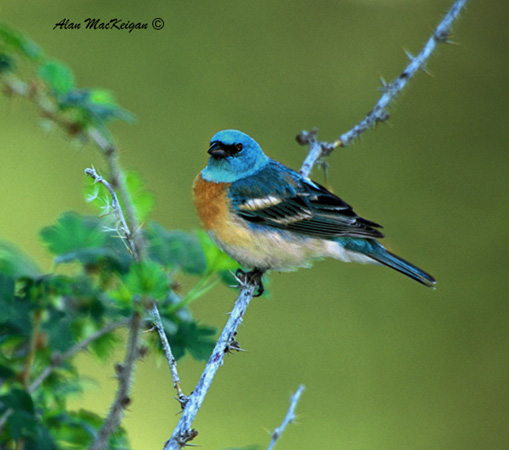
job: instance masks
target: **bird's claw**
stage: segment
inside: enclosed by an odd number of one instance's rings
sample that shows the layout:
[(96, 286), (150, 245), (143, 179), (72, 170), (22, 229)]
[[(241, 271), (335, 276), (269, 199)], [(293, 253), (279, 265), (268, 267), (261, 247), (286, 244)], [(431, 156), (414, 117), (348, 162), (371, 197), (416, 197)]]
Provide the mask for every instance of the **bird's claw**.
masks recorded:
[(259, 269), (254, 269), (250, 272), (246, 272), (239, 268), (236, 272), (235, 275), (241, 283), (252, 284), (256, 285), (256, 292), (252, 297), (258, 297), (262, 295), (265, 289), (263, 285), (262, 278), (264, 272)]

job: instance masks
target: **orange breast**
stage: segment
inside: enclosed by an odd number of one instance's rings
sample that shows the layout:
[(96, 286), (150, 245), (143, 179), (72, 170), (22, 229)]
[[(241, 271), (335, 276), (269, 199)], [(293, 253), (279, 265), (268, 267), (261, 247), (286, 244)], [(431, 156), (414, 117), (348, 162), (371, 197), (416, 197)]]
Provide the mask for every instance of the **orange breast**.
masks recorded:
[(228, 217), (229, 200), (227, 194), (230, 183), (215, 183), (204, 180), (200, 173), (195, 180), (193, 186), (194, 202), (199, 216), (206, 230), (216, 230), (227, 223)]

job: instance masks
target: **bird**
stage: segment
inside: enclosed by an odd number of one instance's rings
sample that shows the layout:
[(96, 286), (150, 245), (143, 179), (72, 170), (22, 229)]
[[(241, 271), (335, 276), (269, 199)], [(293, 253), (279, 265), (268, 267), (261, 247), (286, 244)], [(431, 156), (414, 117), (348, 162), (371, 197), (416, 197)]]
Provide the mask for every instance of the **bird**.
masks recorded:
[(268, 157), (257, 142), (245, 133), (232, 129), (218, 131), (211, 139), (208, 151), (209, 157), (208, 164), (197, 176), (193, 184), (193, 198), (197, 213), (205, 230), (218, 247), (242, 266), (251, 269), (248, 273), (239, 268), (236, 275), (257, 285), (256, 297), (264, 292), (262, 277), (266, 271), (289, 271), (310, 266), (313, 261), (329, 257), (345, 262), (372, 263), (389, 267), (428, 287), (434, 287), (436, 281), (431, 275), (389, 251), (377, 240), (385, 237), (380, 230), (381, 225), (356, 214), (351, 206), (323, 186), (294, 170)]

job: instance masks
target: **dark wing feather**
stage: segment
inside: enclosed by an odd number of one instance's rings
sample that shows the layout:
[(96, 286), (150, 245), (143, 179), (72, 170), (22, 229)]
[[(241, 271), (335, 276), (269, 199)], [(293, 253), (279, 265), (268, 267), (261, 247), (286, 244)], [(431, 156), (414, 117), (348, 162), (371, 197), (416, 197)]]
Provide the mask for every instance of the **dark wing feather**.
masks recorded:
[(233, 183), (230, 188), (230, 197), (236, 214), (251, 223), (287, 230), (314, 237), (326, 238), (343, 237), (380, 238), (384, 235), (376, 228), (382, 228), (379, 224), (360, 217), (353, 211), (352, 207), (320, 185), (302, 177), (294, 171), (272, 160), (267, 166), (254, 176)]

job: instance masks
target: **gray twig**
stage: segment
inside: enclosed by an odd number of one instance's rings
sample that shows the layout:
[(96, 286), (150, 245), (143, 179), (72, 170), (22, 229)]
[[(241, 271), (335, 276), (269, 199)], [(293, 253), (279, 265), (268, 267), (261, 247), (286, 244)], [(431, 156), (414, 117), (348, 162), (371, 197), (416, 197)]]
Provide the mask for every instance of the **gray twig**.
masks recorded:
[(290, 402), (290, 406), (285, 417), (284, 417), (283, 421), (279, 427), (277, 427), (271, 435), (271, 440), (266, 450), (272, 450), (275, 446), (278, 440), (286, 427), (290, 423), (294, 422), (295, 418), (295, 410), (300, 397), (304, 390), (304, 385), (300, 385), (295, 393), (291, 397)]
[(126, 354), (123, 363), (115, 365), (118, 379), (118, 388), (110, 410), (106, 419), (103, 423), (96, 438), (88, 450), (104, 450), (109, 448), (109, 439), (120, 423), (124, 414), (126, 408), (131, 402), (129, 395), (133, 380), (136, 366), (136, 362), (140, 355), (139, 342), (143, 321), (140, 312), (135, 312), (130, 319), (129, 335)]
[(230, 349), (232, 344), (235, 343), (235, 335), (253, 295), (256, 288), (255, 284), (248, 284), (244, 283), (228, 320), (221, 334), (209, 359), (198, 383), (190, 396), (189, 396), (181, 417), (171, 437), (164, 446), (164, 450), (177, 450), (183, 447), (198, 434), (195, 429), (191, 429), (191, 425), (198, 411), (201, 406), (209, 388), (217, 371), (222, 364), (224, 356)]
[[(93, 178), (95, 182), (104, 185), (112, 197), (112, 207), (121, 224), (121, 230), (128, 244), (133, 256), (134, 260), (139, 261), (140, 257), (132, 234), (126, 222), (116, 194), (111, 184), (96, 172), (95, 168), (86, 168), (85, 173)], [(155, 319), (154, 326), (160, 338), (170, 369), (175, 388), (180, 402), (184, 401), (185, 397), (181, 391), (180, 382), (177, 370), (176, 361), (172, 353), (170, 345), (164, 330), (158, 308), (154, 303), (151, 309), (151, 313)]]
[[(145, 247), (141, 233), (139, 233), (140, 225), (137, 219), (134, 206), (127, 187), (124, 174), (119, 164), (117, 148), (100, 128), (91, 126), (84, 130), (77, 124), (60, 114), (58, 107), (54, 100), (42, 90), (38, 90), (11, 74), (9, 77), (2, 78), (2, 82), (7, 94), (23, 96), (34, 102), (39, 107), (43, 117), (53, 121), (72, 136), (77, 135), (82, 138), (88, 138), (101, 152), (107, 162), (111, 178), (111, 184), (97, 174), (94, 169), (87, 169), (86, 173), (105, 186), (112, 197), (112, 205), (121, 223), (123, 233), (133, 257), (137, 262), (145, 257)], [(155, 326), (157, 330), (167, 357), (172, 353), (166, 335), (162, 326), (159, 313), (155, 304), (152, 308), (152, 313), (156, 320)], [(176, 365), (175, 360), (172, 356), (168, 360), (180, 402), (185, 398), (180, 390), (180, 383), (176, 373)], [(130, 352), (134, 354), (138, 347), (139, 332), (131, 331), (130, 338), (134, 338), (137, 343), (127, 350), (126, 361)], [(117, 189), (123, 201), (127, 214), (128, 221), (133, 231), (129, 229), (114, 189)], [(110, 422), (110, 434), (118, 424), (112, 427), (110, 419), (114, 410), (123, 409), (127, 405), (112, 404), (112, 409), (106, 422)], [(10, 413), (0, 416), (0, 428), (6, 421)], [(134, 358), (129, 370), (134, 371)], [(104, 446), (108, 437), (103, 435)], [(139, 314), (135, 313), (132, 317), (133, 325), (135, 317)], [(119, 422), (122, 414), (117, 414)], [(119, 390), (124, 388), (119, 384)]]
[(128, 244), (130, 250), (135, 261), (139, 261), (138, 251), (136, 247), (133, 234), (131, 232), (123, 214), (119, 201), (114, 189), (110, 183), (96, 172), (95, 168), (88, 168), (84, 170), (86, 174), (93, 178), (95, 183), (100, 183), (107, 189), (111, 196), (112, 200), (111, 204), (113, 209), (119, 220), (121, 225), (121, 230)]
[(177, 391), (177, 399), (183, 408), (187, 401), (188, 397), (184, 395), (181, 389), (180, 380), (178, 373), (176, 360), (173, 355), (171, 348), (164, 329), (162, 323), (158, 308), (154, 305), (152, 308), (151, 313), (155, 319), (154, 326), (159, 336), (169, 367), (175, 390)]
[(317, 141), (317, 129), (310, 132), (304, 131), (296, 138), (300, 144), (310, 146), (310, 150), (300, 170), (301, 174), (307, 177), (318, 160), (332, 152), (336, 147), (345, 147), (367, 130), (379, 122), (385, 122), (389, 117), (388, 108), (405, 87), (418, 70), (425, 70), (426, 63), (438, 44), (443, 43), (449, 43), (450, 29), (464, 7), (468, 0), (456, 0), (451, 8), (437, 27), (419, 54), (415, 57), (407, 53), (410, 62), (400, 75), (394, 81), (387, 83), (381, 79), (383, 94), (370, 112), (350, 130), (343, 134), (333, 143)]
[(87, 136), (97, 147), (102, 153), (107, 163), (113, 187), (118, 190), (123, 201), (127, 214), (128, 220), (132, 230), (132, 245), (135, 247), (139, 257), (143, 259), (145, 250), (142, 237), (138, 231), (140, 230), (140, 225), (137, 219), (135, 209), (126, 184), (124, 173), (119, 164), (117, 148), (98, 128), (92, 127), (87, 130)]
[[(109, 447), (109, 438), (119, 425), (124, 414), (126, 408), (130, 402), (129, 394), (136, 366), (136, 361), (139, 356), (139, 342), (141, 334), (142, 320), (140, 313), (135, 311), (131, 317), (128, 342), (126, 353), (123, 364), (116, 365), (118, 382), (118, 388), (110, 410), (89, 450), (103, 450)], [(93, 169), (86, 168), (85, 173), (93, 178), (95, 182), (104, 185), (112, 197), (112, 207), (120, 222), (122, 232), (129, 246), (134, 260), (139, 262), (140, 258), (138, 250), (135, 244), (134, 238), (126, 222), (119, 202), (116, 194), (110, 183), (102, 177)]]
[[(318, 141), (316, 128), (310, 132), (304, 131), (297, 136), (298, 143), (310, 146), (310, 150), (301, 168), (301, 173), (308, 177), (313, 167), (321, 157), (328, 155), (337, 147), (346, 145), (376, 123), (388, 119), (387, 107), (406, 86), (417, 70), (424, 69), (425, 63), (438, 43), (448, 41), (450, 27), (468, 0), (456, 0), (451, 9), (444, 18), (417, 57), (411, 57), (411, 62), (396, 80), (389, 84), (383, 83), (383, 95), (369, 114), (348, 132), (341, 135), (339, 139), (333, 142), (324, 142)], [(244, 285), (228, 321), (218, 341), (196, 388), (189, 397), (181, 418), (171, 437), (164, 446), (164, 450), (177, 450), (187, 445), (198, 434), (195, 429), (191, 429), (191, 425), (200, 407), (218, 369), (222, 363), (224, 354), (240, 323), (254, 292), (255, 286)], [(274, 431), (268, 450), (272, 449), (287, 424), (293, 420), (295, 407), (304, 388), (301, 385), (292, 398), (290, 408), (281, 426)]]
[[(118, 375), (119, 381), (119, 387), (113, 404), (96, 440), (89, 450), (99, 450), (105, 448), (110, 435), (119, 424), (129, 399), (128, 395), (137, 357), (138, 347), (138, 342), (140, 335), (141, 319), (138, 313), (134, 313), (131, 319), (131, 327), (128, 347), (124, 363), (121, 371)], [(113, 187), (108, 181), (98, 174), (94, 168), (86, 168), (85, 173), (93, 178), (95, 182), (103, 185), (108, 191), (112, 199), (112, 208), (121, 224), (121, 231), (135, 261), (140, 261), (144, 252), (142, 247), (138, 244), (126, 221), (116, 193)], [(170, 368), (171, 374), (180, 404), (184, 404), (187, 398), (182, 392), (175, 359), (172, 353), (170, 345), (163, 327), (159, 311), (154, 302), (150, 311), (154, 319), (154, 324), (159, 336)], [(107, 146), (107, 141), (100, 134), (95, 137), (99, 146)], [(114, 151), (108, 152), (104, 153), (110, 156), (114, 155)], [(116, 163), (111, 164), (119, 170)]]

